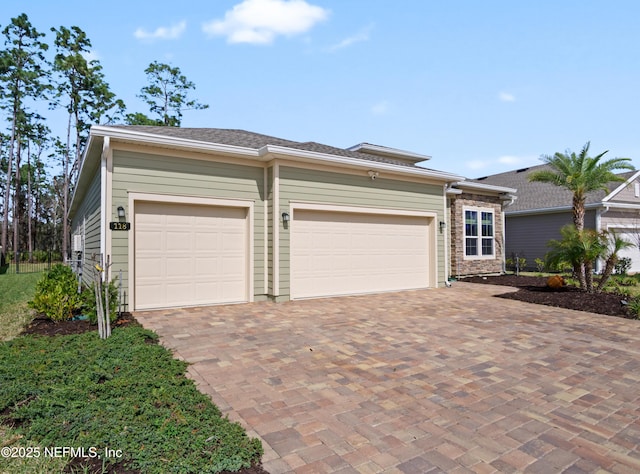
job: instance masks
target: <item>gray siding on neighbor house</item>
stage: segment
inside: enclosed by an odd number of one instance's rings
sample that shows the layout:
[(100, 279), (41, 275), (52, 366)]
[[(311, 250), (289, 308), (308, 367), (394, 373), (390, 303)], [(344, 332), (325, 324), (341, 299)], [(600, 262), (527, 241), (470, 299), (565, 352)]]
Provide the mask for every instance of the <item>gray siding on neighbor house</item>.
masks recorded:
[[(516, 215), (507, 215), (505, 224), (506, 258), (513, 258), (517, 254), (519, 258), (525, 258), (527, 268), (531, 269), (535, 268), (535, 258), (544, 260), (545, 256), (550, 249), (547, 245), (549, 240), (561, 238), (560, 229), (565, 225), (573, 223), (571, 210), (566, 212), (538, 214)], [(585, 228), (595, 229), (596, 211), (588, 210), (585, 215)]]
[[(378, 208), (415, 210), (437, 212), (436, 222), (444, 219), (443, 186), (439, 185), (381, 178), (372, 181), (366, 174), (343, 174), (285, 166), (280, 166), (279, 208), (277, 212), (288, 211), (291, 201), (297, 201)], [(280, 295), (284, 297), (290, 295), (290, 232), (280, 224)], [(444, 239), (438, 231), (437, 236), (437, 279), (439, 284), (445, 281)]]
[[(72, 236), (79, 234), (83, 235), (84, 247), (84, 251), (82, 257), (83, 275), (82, 279), (84, 284), (89, 285), (94, 281), (96, 274), (94, 266), (100, 259), (100, 242), (101, 182), (100, 169), (98, 169), (94, 176), (83, 200), (73, 218), (71, 232)], [(73, 253), (72, 259), (77, 260), (77, 254)]]
[(601, 227), (604, 231), (612, 227), (617, 230), (625, 228), (632, 229), (640, 229), (640, 209), (631, 209), (623, 211), (610, 210), (602, 214), (601, 219)]
[(630, 183), (622, 188), (609, 202), (620, 202), (636, 204), (640, 204), (640, 196), (636, 196), (635, 190), (635, 184), (638, 183), (638, 179)]
[[(113, 178), (112, 182), (113, 196), (109, 219), (115, 219), (118, 206), (124, 206), (128, 220), (134, 220), (128, 208), (128, 197), (131, 192), (141, 193), (164, 194), (171, 196), (188, 196), (227, 199), (242, 199), (254, 201), (253, 213), (254, 221), (253, 238), (254, 264), (254, 294), (264, 294), (264, 209), (262, 201), (264, 193), (264, 172), (262, 167), (246, 166), (212, 161), (178, 157), (165, 154), (156, 154), (113, 149)], [(113, 274), (123, 270), (123, 287), (128, 289), (128, 258), (129, 232), (114, 232), (112, 236), (112, 248)]]

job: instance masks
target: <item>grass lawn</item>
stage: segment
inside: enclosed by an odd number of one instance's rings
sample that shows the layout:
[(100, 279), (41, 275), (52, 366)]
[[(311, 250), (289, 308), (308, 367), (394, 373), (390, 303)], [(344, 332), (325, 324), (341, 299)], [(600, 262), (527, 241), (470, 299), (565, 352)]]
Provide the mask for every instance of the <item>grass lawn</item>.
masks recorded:
[(0, 275), (0, 341), (8, 340), (18, 335), (26, 324), (33, 318), (33, 313), (27, 306), (27, 301), (33, 297), (35, 289), (36, 282), (42, 277), (43, 273), (35, 273), (31, 274), (6, 274)]
[[(46, 450), (55, 447), (69, 447), (101, 456), (101, 463), (112, 464), (146, 473), (212, 473), (224, 470), (236, 471), (259, 461), (263, 452), (260, 440), (249, 438), (239, 424), (232, 423), (185, 377), (186, 363), (174, 359), (169, 351), (159, 345), (155, 334), (137, 326), (117, 327), (110, 338), (101, 341), (96, 332), (56, 337), (20, 336), (0, 343), (0, 423), (0, 448), (9, 448), (20, 454), (20, 448), (30, 447), (31, 454), (40, 453), (38, 458), (8, 458), (0, 455), (0, 472), (22, 473), (59, 472), (69, 460), (45, 456)], [(1, 275), (0, 291), (4, 299), (0, 308), (0, 325), (15, 318), (14, 308), (22, 307), (32, 295), (36, 279), (31, 275)], [(76, 466), (74, 472), (95, 472), (93, 463), (91, 468)], [(103, 453), (106, 448), (119, 455), (107, 459)], [(9, 276), (12, 280), (3, 282)]]

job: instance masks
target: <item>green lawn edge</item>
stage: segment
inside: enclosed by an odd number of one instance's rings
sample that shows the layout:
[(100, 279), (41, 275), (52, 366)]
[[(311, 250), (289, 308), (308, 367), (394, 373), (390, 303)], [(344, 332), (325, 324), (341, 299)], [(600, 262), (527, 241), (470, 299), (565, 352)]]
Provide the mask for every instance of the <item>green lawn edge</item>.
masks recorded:
[(137, 325), (115, 328), (111, 338), (102, 341), (96, 332), (54, 337), (17, 335), (33, 316), (26, 304), (40, 275), (0, 275), (0, 326), (12, 325), (12, 330), (0, 334), (5, 342), (0, 342), (0, 448), (32, 447), (40, 453), (39, 459), (0, 457), (0, 472), (60, 472), (68, 459), (48, 458), (42, 455), (51, 447), (72, 447), (92, 454), (94, 449), (101, 457), (107, 448), (119, 455), (101, 460), (107, 465), (116, 463), (147, 473), (211, 473), (240, 470), (260, 462), (263, 452), (261, 440), (248, 437), (242, 426), (229, 420), (186, 375), (187, 363), (175, 359), (172, 353), (157, 343), (158, 335)]

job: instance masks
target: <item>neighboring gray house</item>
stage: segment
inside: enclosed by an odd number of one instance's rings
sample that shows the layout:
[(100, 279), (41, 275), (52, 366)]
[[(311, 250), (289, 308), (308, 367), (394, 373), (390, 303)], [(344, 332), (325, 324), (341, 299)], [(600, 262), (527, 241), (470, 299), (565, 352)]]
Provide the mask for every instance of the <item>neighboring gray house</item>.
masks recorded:
[[(502, 205), (511, 189), (474, 183), (467, 186), (462, 176), (417, 166), (429, 156), (364, 143), (346, 150), (311, 142), (296, 142), (239, 130), (130, 126), (96, 126), (92, 127), (68, 216), (72, 219), (74, 257), (82, 262), (84, 281), (94, 278), (94, 261), (110, 257), (112, 275), (122, 274), (127, 310), (134, 310), (256, 301), (295, 299), (443, 286), (451, 274), (451, 254), (459, 256), (460, 245), (468, 245), (465, 272), (498, 273), (503, 266)], [(460, 212), (466, 212), (467, 222), (462, 226)], [(448, 233), (467, 232), (450, 239)]]
[[(505, 210), (506, 222), (505, 236), (507, 259), (516, 256), (526, 259), (528, 269), (534, 267), (536, 258), (544, 259), (545, 254), (549, 251), (548, 240), (561, 238), (559, 231), (562, 226), (572, 223), (572, 193), (564, 188), (547, 183), (529, 182), (528, 174), (549, 166), (544, 164), (480, 178), (474, 181), (479, 183), (517, 188), (517, 200)], [(640, 240), (640, 171), (631, 171), (619, 174), (626, 180), (622, 182), (611, 182), (607, 191), (595, 191), (588, 194), (586, 204), (585, 227), (598, 230), (613, 230), (635, 245), (631, 248), (623, 251), (620, 256), (632, 258), (632, 272), (640, 272), (640, 251), (638, 247)]]

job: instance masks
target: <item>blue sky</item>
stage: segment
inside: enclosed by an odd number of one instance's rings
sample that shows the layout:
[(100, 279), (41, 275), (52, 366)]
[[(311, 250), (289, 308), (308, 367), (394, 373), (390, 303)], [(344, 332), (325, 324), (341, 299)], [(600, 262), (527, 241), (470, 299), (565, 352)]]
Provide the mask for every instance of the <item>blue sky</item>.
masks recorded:
[(640, 168), (640, 147), (637, 118), (640, 112), (640, 1), (541, 0), (534, 1), (328, 0), (112, 1), (90, 4), (85, 1), (4, 0), (0, 6), (0, 26), (24, 11), (39, 31), (61, 26), (80, 26), (93, 42), (92, 57), (99, 59), (112, 90), (128, 105), (128, 111), (149, 112), (135, 96), (146, 83), (144, 70), (154, 59), (177, 67), (197, 86), (193, 96), (210, 106), (208, 110), (185, 112), (182, 126), (244, 129), (288, 139), (346, 147), (365, 141), (433, 156), (426, 166), (472, 178), (537, 164), (541, 155), (569, 149), (577, 151), (590, 140), (592, 156), (607, 149), (610, 157), (631, 157)]

